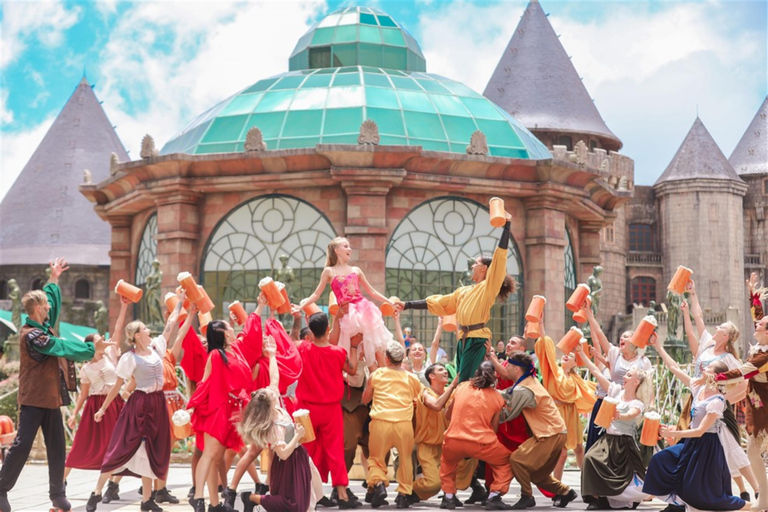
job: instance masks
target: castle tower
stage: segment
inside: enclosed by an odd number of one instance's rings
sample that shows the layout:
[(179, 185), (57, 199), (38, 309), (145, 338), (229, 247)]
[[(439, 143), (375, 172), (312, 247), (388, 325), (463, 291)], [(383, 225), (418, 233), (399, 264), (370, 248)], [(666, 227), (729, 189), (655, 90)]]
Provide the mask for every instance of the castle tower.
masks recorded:
[[(538, 0), (531, 0), (523, 13), (522, 17), (484, 91), (484, 95), (505, 109), (536, 135), (547, 147), (564, 146), (570, 152), (582, 140), (589, 151), (595, 152), (599, 161), (610, 159), (604, 170), (608, 173), (605, 180), (616, 186), (621, 182), (624, 189), (632, 190), (634, 179), (634, 163), (626, 157), (621, 158), (623, 165), (616, 165), (619, 158), (611, 159), (611, 154), (620, 150), (622, 142), (606, 125), (566, 51)], [(600, 318), (608, 328), (613, 315), (625, 312), (626, 294), (626, 253), (627, 249), (625, 207), (616, 209), (614, 224), (597, 232), (590, 227), (572, 220), (569, 229), (571, 240), (578, 238), (579, 249), (578, 280), (585, 283), (595, 265), (600, 264), (603, 268), (603, 290), (600, 309)]]
[(734, 169), (747, 184), (748, 188), (744, 201), (744, 232), (745, 272), (748, 276), (752, 272), (761, 272), (764, 280), (768, 277), (766, 271), (768, 264), (768, 229), (766, 225), (766, 216), (768, 208), (768, 97), (766, 97), (729, 159)]
[(715, 314), (723, 314), (743, 328), (744, 293), (743, 266), (744, 257), (743, 200), (747, 187), (726, 158), (698, 116), (671, 162), (653, 186), (658, 204), (662, 245), (663, 283), (668, 283), (678, 264), (693, 268), (697, 291), (703, 308)]
[[(89, 179), (95, 183), (108, 179), (110, 155), (114, 152), (121, 161), (128, 161), (128, 156), (87, 80), (84, 76), (0, 204), (0, 289), (5, 289), (8, 279), (15, 278), (23, 293), (46, 282), (45, 268), (54, 257), (64, 257), (72, 269), (63, 275), (61, 283), (64, 299), (76, 297), (83, 300), (106, 300), (109, 272), (110, 226), (99, 218), (86, 198), (79, 193), (78, 186), (84, 182), (86, 169), (90, 172)], [(82, 318), (62, 318), (67, 321), (91, 320), (92, 316), (84, 312)]]

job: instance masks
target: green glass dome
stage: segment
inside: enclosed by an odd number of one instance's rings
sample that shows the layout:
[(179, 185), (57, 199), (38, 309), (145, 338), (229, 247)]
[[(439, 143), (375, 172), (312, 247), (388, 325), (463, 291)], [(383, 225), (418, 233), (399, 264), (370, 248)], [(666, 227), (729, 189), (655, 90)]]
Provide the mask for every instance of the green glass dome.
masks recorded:
[[(183, 153), (202, 154), (242, 152), (247, 132), (252, 126), (260, 129), (269, 150), (314, 147), (318, 144), (356, 144), (362, 122), (369, 118), (378, 124), (381, 145), (401, 145), (420, 146), (424, 149), (465, 154), (472, 134), (480, 129), (486, 136), (491, 156), (531, 159), (551, 159), (549, 151), (538, 139), (508, 113), (483, 96), (460, 83), (437, 75), (406, 68), (423, 57), (415, 41), (410, 45), (406, 41), (405, 48), (416, 57), (406, 59), (404, 69), (369, 65), (377, 59), (368, 59), (364, 53), (357, 53), (357, 65), (294, 70), (259, 81), (221, 102), (197, 118), (162, 148), (161, 154)], [(326, 20), (332, 17), (331, 56), (335, 55), (335, 39), (339, 28), (350, 25), (356, 27), (356, 37), (360, 37), (363, 21), (376, 22), (380, 32), (394, 21), (379, 10), (362, 8), (345, 8), (329, 15), (312, 27), (295, 48), (294, 57), (315, 47), (315, 34), (326, 26)]]
[(298, 42), (289, 59), (289, 70), (297, 70), (362, 65), (407, 71), (426, 71), (426, 62), (417, 41), (395, 21), (385, 13), (377, 9), (365, 7), (345, 7), (333, 12), (311, 27), (308, 31)]

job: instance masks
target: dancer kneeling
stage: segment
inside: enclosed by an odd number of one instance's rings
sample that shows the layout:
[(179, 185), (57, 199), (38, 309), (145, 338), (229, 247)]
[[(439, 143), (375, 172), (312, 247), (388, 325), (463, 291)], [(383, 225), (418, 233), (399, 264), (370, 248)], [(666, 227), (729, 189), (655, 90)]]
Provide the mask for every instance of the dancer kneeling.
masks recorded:
[(607, 396), (617, 401), (616, 412), (613, 420), (606, 432), (586, 453), (582, 472), (581, 487), (583, 495), (590, 495), (600, 498), (588, 505), (587, 510), (632, 507), (648, 497), (642, 491), (645, 469), (636, 439), (636, 431), (643, 411), (652, 397), (652, 387), (645, 371), (633, 368), (625, 373), (623, 387), (615, 382), (611, 382), (604, 376), (593, 362), (583, 355), (583, 349), (579, 346), (575, 350), (582, 355), (582, 360), (601, 386), (609, 391)]
[(446, 416), (450, 423), (445, 433), (440, 464), (440, 478), (444, 496), (439, 508), (452, 509), (461, 504), (456, 498), (456, 480), (459, 463), (468, 457), (477, 458), (486, 462), (493, 474), (493, 482), (485, 506), (487, 510), (502, 510), (509, 507), (500, 499), (508, 490), (512, 475), (509, 462), (510, 452), (500, 442), (496, 436), (500, 418), (500, 413), (505, 404), (504, 399), (495, 389), (496, 379), (493, 364), (487, 360), (480, 364), (472, 379), (459, 385), (454, 393), (454, 400), (450, 403)]
[(665, 426), (660, 427), (662, 437), (684, 438), (685, 442), (674, 445), (654, 455), (649, 464), (647, 476), (643, 489), (645, 493), (659, 497), (670, 495), (664, 500), (675, 504), (676, 495), (692, 508), (707, 510), (736, 510), (748, 508), (749, 503), (731, 494), (731, 481), (729, 469), (721, 440), (724, 436), (732, 439), (723, 422), (723, 414), (726, 407), (725, 397), (716, 384), (715, 375), (728, 370), (727, 364), (721, 360), (708, 364), (701, 378), (694, 380), (679, 368), (657, 340), (651, 342), (670, 369), (685, 385), (690, 387), (692, 396), (690, 430), (672, 430)]

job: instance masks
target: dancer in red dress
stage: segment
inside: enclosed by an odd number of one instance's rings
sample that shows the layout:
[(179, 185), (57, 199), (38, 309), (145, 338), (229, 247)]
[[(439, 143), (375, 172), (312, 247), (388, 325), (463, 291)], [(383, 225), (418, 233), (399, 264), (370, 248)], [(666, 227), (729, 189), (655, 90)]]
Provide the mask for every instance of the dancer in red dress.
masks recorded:
[(241, 450), (243, 442), (236, 430), (235, 423), (243, 407), (247, 404), (252, 384), (252, 368), (261, 356), (261, 345), (252, 341), (262, 339), (261, 319), (255, 312), (247, 319), (247, 329), (253, 336), (237, 338), (231, 325), (225, 321), (213, 321), (208, 324), (206, 333), (209, 355), (202, 381), (198, 386), (188, 405), (188, 409), (193, 409), (192, 423), (198, 445), (203, 451), (195, 476), (195, 493), (190, 502), (197, 512), (205, 512), (205, 503), (203, 497), (203, 482), (208, 484), (210, 505), (214, 508), (219, 505), (218, 482), (218, 466), (226, 449)]

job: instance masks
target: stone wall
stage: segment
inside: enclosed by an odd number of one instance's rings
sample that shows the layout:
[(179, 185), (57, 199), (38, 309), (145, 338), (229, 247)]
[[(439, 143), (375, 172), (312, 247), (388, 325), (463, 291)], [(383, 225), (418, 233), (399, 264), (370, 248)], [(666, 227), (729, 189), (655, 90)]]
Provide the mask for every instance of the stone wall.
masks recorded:
[[(95, 302), (101, 300), (106, 305), (109, 300), (109, 266), (94, 266), (72, 265), (62, 276), (59, 283), (62, 293), (62, 312), (60, 320), (69, 323), (94, 327), (93, 313), (96, 309)], [(23, 294), (33, 289), (34, 281), (39, 280), (44, 285), (47, 281), (46, 266), (5, 265), (0, 267), (0, 281), (16, 280)], [(81, 279), (86, 279), (90, 285), (90, 299), (75, 299), (75, 283)]]

